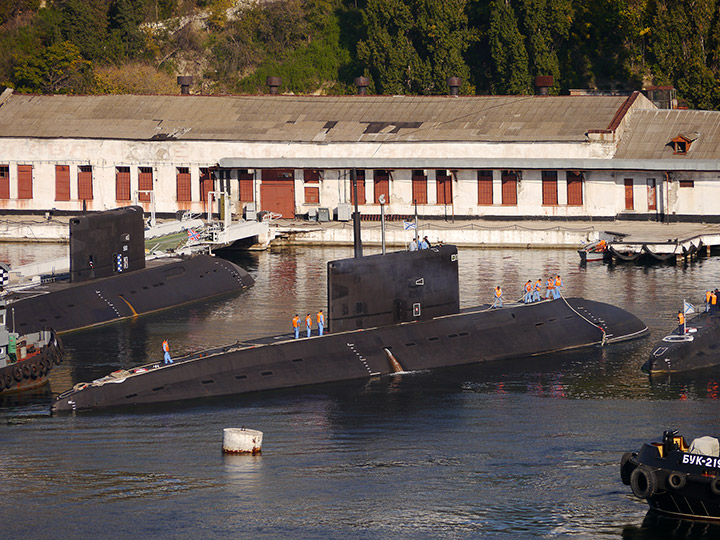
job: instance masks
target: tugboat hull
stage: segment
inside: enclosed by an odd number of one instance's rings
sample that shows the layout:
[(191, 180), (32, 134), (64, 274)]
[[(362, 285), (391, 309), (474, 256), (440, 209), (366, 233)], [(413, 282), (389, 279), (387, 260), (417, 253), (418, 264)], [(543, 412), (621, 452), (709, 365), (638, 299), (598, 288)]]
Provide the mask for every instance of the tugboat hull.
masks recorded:
[(51, 370), (62, 362), (63, 354), (62, 343), (53, 331), (46, 330), (19, 337), (19, 342), (28, 344), (20, 354), (17, 362), (7, 364), (0, 368), (0, 395), (13, 394), (34, 389), (46, 384)]
[(626, 453), (621, 460), (621, 478), (624, 484), (630, 485), (634, 495), (642, 499), (646, 499), (650, 507), (655, 511), (678, 517), (687, 518), (720, 520), (720, 456), (715, 452), (711, 455), (699, 454), (697, 450), (687, 445), (682, 437), (677, 436), (677, 432), (666, 431), (662, 443), (646, 443), (638, 453)]

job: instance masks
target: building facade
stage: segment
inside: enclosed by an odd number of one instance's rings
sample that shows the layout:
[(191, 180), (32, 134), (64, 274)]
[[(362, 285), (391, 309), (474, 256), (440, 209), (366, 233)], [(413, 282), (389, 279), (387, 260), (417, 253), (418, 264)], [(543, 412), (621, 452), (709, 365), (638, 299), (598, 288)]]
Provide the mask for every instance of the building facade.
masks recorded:
[(568, 219), (644, 219), (715, 220), (720, 213), (716, 202), (720, 187), (720, 116), (718, 112), (659, 109), (639, 92), (628, 96), (220, 96), (21, 96), (6, 90), (0, 98), (0, 213), (101, 210), (137, 203), (164, 216), (183, 211), (206, 213), (223, 193), (230, 199), (232, 212), (238, 216), (263, 210), (284, 217), (314, 214), (321, 208), (343, 220), (354, 202), (351, 178), (357, 179), (358, 201), (364, 215), (378, 215), (384, 195), (386, 215), (409, 216), (416, 211), (425, 218)]

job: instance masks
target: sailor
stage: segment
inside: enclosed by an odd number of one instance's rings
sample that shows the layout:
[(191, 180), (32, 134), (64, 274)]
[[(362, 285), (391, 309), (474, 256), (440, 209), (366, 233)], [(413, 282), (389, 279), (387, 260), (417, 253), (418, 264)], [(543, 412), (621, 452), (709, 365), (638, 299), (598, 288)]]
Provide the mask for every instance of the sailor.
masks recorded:
[(416, 251), (418, 250), (418, 246), (414, 238), (413, 238), (409, 244), (408, 249), (410, 251)]
[(563, 285), (562, 279), (561, 279), (560, 275), (557, 275), (555, 279), (555, 287), (554, 291), (556, 300), (557, 299), (559, 299), (561, 295), (560, 293), (560, 289)]
[(424, 250), (429, 249), (429, 244), (427, 240), (427, 236), (426, 236), (419, 242), (419, 246), (418, 246), (420, 250)]
[(684, 335), (685, 333), (685, 317), (682, 311), (678, 311), (678, 329), (677, 333), (680, 335)]
[(545, 299), (551, 298), (555, 299), (555, 291), (554, 293), (555, 285), (555, 281), (553, 277), (549, 277), (546, 281), (546, 287), (547, 289)]
[(718, 295), (718, 289), (713, 290), (715, 291), (711, 291), (711, 305), (710, 312), (712, 313), (716, 313), (717, 309)]
[(542, 282), (541, 278), (537, 278), (539, 279), (535, 282), (534, 288), (533, 301), (541, 301), (541, 296)]
[(322, 310), (318, 310), (320, 311), (317, 314), (317, 322), (318, 324), (319, 336), (323, 336), (324, 324), (324, 315)]
[(310, 313), (307, 313), (307, 315), (305, 321), (306, 326), (307, 330), (307, 337), (311, 337), (312, 323), (312, 319)]
[(292, 321), (292, 325), (294, 330), (294, 335), (295, 339), (299, 339), (299, 315), (297, 314), (293, 317)]
[(170, 364), (174, 362), (171, 358), (169, 351), (169, 344), (166, 338), (162, 343), (162, 349), (164, 353), (164, 364)]
[(502, 300), (502, 290), (500, 286), (499, 285), (494, 288), (494, 301), (491, 307), (492, 308), (502, 308), (503, 305)]
[(532, 290), (533, 288), (531, 280), (528, 280), (525, 285), (524, 288), (524, 302), (527, 304), (532, 302)]
[(708, 312), (710, 311), (711, 300), (712, 292), (709, 290), (707, 290), (705, 296), (705, 311)]

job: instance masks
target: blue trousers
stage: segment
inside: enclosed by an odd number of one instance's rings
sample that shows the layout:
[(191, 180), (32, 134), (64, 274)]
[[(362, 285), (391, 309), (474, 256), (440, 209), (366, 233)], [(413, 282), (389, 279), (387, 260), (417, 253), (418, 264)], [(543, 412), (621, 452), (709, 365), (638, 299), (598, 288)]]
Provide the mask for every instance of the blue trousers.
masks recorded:
[(534, 293), (533, 297), (533, 301), (540, 301), (541, 299), (540, 291), (538, 290), (537, 289)]
[(526, 292), (524, 298), (524, 303), (531, 303), (532, 301), (532, 292)]
[(164, 355), (164, 363), (166, 364), (173, 363), (169, 352), (165, 350)]
[(307, 337), (311, 337), (311, 327), (309, 326), (307, 326)]
[(298, 339), (299, 337), (299, 327), (294, 327), (294, 335), (295, 339)]
[(322, 336), (323, 334), (324, 327), (323, 323), (318, 323), (318, 325), (319, 335)]

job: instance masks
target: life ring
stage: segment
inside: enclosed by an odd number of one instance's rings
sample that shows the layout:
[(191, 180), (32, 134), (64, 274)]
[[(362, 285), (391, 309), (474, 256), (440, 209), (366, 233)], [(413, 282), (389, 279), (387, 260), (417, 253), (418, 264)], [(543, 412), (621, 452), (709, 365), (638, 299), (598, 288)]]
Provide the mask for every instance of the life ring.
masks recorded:
[(620, 473), (621, 479), (624, 485), (630, 485), (630, 481), (631, 475), (635, 467), (629, 460), (633, 457), (633, 452), (628, 452), (622, 455), (621, 462), (621, 468)]
[(30, 375), (32, 379), (37, 379), (40, 374), (40, 370), (37, 364), (33, 362), (29, 367), (30, 369)]
[(657, 480), (653, 471), (645, 465), (640, 465), (631, 473), (631, 488), (634, 495), (639, 498), (644, 499), (650, 498), (655, 494), (657, 486)]
[(29, 364), (27, 361), (23, 361), (21, 369), (22, 373), (25, 378), (30, 378), (31, 373)]
[(711, 479), (709, 486), (710, 490), (713, 495), (720, 495), (720, 476), (716, 476)]
[(673, 490), (682, 490), (686, 486), (687, 482), (687, 474), (676, 471), (672, 471), (667, 478), (667, 486)]

